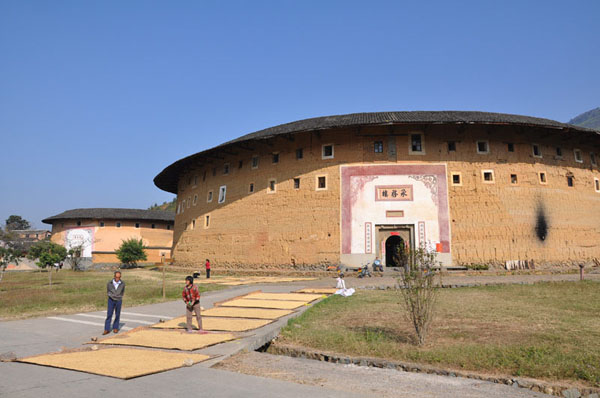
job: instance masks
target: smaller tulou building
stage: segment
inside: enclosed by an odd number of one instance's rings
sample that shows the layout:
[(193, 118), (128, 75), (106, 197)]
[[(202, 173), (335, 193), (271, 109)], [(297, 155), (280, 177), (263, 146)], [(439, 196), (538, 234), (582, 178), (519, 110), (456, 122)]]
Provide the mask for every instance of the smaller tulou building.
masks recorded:
[(54, 216), (47, 218), (41, 221), (52, 226), (52, 232), (51, 241), (63, 245), (68, 249), (81, 246), (83, 257), (88, 259), (95, 265), (120, 263), (115, 253), (122, 241), (133, 238), (142, 239), (146, 248), (147, 262), (159, 262), (163, 258), (170, 258), (173, 237), (174, 213), (167, 211), (132, 209), (104, 208), (86, 208), (69, 210)]

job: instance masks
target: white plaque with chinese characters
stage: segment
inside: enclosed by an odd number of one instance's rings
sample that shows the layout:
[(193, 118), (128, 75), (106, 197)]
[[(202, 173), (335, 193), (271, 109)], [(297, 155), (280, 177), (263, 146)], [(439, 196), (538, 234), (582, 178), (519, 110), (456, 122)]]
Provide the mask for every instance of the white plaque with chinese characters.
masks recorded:
[(375, 186), (375, 201), (413, 201), (413, 185), (387, 185), (385, 186)]

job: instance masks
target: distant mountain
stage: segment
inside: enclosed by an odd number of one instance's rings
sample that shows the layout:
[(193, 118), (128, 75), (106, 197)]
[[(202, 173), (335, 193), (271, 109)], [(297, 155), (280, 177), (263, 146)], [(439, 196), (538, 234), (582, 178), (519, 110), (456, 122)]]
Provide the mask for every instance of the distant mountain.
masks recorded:
[(568, 122), (569, 124), (600, 130), (600, 107), (596, 108), (581, 114), (575, 117)]
[(161, 205), (155, 204), (148, 208), (148, 210), (163, 210), (175, 212), (176, 208), (176, 198), (175, 198), (170, 202), (164, 202)]

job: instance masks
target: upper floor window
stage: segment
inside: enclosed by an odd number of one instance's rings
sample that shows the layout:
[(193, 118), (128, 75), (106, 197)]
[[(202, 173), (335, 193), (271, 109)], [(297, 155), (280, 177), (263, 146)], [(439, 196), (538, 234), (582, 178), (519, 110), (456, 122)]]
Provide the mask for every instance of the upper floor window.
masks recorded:
[(574, 155), (575, 161), (579, 163), (583, 163), (583, 160), (581, 150), (577, 149), (574, 149)]
[(140, 223), (135, 223), (135, 228), (140, 228)]
[(482, 175), (484, 184), (485, 183), (494, 183), (495, 181), (494, 175), (494, 171), (492, 170), (482, 170)]
[(240, 170), (243, 166), (243, 160), (239, 160), (238, 165), (238, 167)]
[(120, 228), (121, 226), (121, 222), (116, 222), (116, 224), (115, 224), (117, 228)]
[(374, 152), (377, 153), (383, 153), (383, 141), (374, 141)]
[(476, 142), (477, 149), (477, 153), (480, 154), (488, 154), (489, 152), (489, 142), (485, 140), (481, 140)]
[(215, 167), (213, 167), (212, 171), (212, 175), (215, 176), (216, 176), (217, 172), (217, 168)]
[(541, 150), (539, 144), (532, 144), (532, 152), (534, 157), (536, 157), (541, 158), (542, 156)]
[(323, 190), (327, 189), (327, 181), (326, 176), (318, 176), (317, 179), (317, 190)]
[(448, 152), (455, 152), (456, 150), (456, 142), (454, 141), (449, 141), (448, 140), (447, 145)]
[(156, 227), (156, 226), (153, 222), (151, 225), (151, 229), (155, 229)]
[(563, 154), (562, 149), (560, 147), (556, 147), (556, 155), (558, 158), (562, 158)]
[(326, 145), (322, 145), (322, 159), (330, 159), (334, 158), (334, 145), (332, 144), (324, 144)]
[(167, 230), (171, 230), (171, 226), (169, 223), (167, 226)]
[(460, 172), (452, 172), (451, 175), (452, 180), (451, 181), (453, 186), (460, 186), (462, 185), (461, 174)]
[(257, 156), (253, 156), (251, 165), (252, 169), (257, 169), (259, 165), (259, 157)]
[(203, 181), (207, 180), (206, 179), (207, 173), (205, 170), (203, 173)]
[(230, 165), (231, 164), (227, 163), (225, 165), (224, 163), (223, 169), (223, 173), (224, 175), (228, 175), (230, 170)]
[(193, 201), (193, 205), (195, 206), (197, 202), (198, 195), (196, 195), (198, 194), (194, 195)]
[(508, 152), (513, 152), (515, 151), (514, 147), (514, 143), (507, 143), (507, 148)]
[(546, 184), (547, 182), (546, 173), (544, 172), (539, 172), (539, 182), (542, 184)]
[(249, 193), (253, 193), (255, 189), (254, 184), (255, 183), (250, 183), (249, 186)]
[(213, 192), (212, 190), (208, 192), (207, 197), (207, 201), (208, 203), (212, 202), (213, 198)]
[(190, 208), (191, 204), (191, 197), (188, 197), (187, 202), (187, 207)]
[(511, 184), (515, 185), (518, 184), (518, 178), (517, 174), (511, 174), (510, 176), (510, 180)]
[(198, 178), (197, 176), (194, 176), (194, 185), (192, 186), (196, 187), (197, 186), (197, 182)]
[(567, 184), (569, 187), (573, 187), (574, 185), (574, 178), (572, 174), (567, 174), (566, 179), (567, 177)]
[(423, 134), (418, 133), (416, 134), (410, 134), (410, 139), (409, 154), (423, 154), (425, 153), (424, 149)]
[(219, 190), (218, 204), (219, 203), (224, 203), (226, 198), (226, 186), (221, 186)]
[(81, 221), (77, 221), (77, 226), (81, 226)]
[(600, 192), (600, 180), (598, 178), (594, 178), (594, 184), (595, 190), (596, 192)]
[(268, 183), (268, 193), (275, 193), (276, 191), (276, 180), (274, 179), (270, 179)]
[(272, 163), (275, 164), (279, 163), (279, 153), (273, 153), (272, 156)]
[(100, 221), (100, 227), (104, 227), (105, 226), (105, 222), (104, 221)]
[(597, 166), (597, 162), (595, 153), (590, 153), (590, 157), (591, 163), (593, 166)]
[(296, 149), (296, 159), (298, 160), (303, 158), (303, 148), (300, 148)]

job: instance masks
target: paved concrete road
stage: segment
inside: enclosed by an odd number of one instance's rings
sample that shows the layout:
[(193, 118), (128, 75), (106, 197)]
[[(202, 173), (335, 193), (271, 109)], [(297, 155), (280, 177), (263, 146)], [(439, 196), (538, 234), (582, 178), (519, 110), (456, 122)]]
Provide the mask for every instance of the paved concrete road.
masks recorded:
[[(304, 397), (360, 397), (354, 394), (348, 395), (329, 389), (233, 373), (209, 368), (214, 361), (208, 361), (194, 366), (142, 377), (128, 381), (67, 370), (19, 363), (0, 363), (0, 397), (104, 397), (115, 394), (134, 397), (149, 396), (186, 396), (190, 394), (206, 397)], [(0, 322), (0, 352), (13, 351), (20, 357), (59, 351), (64, 347), (71, 348), (81, 347), (82, 343), (89, 342), (91, 337), (100, 337), (103, 330), (105, 311), (64, 315), (24, 320)], [(165, 319), (180, 316), (184, 311), (184, 305), (179, 301), (129, 308), (125, 303), (121, 317), (123, 330), (156, 323), (160, 318)], [(203, 294), (201, 305), (208, 309), (216, 302), (257, 290), (281, 292), (299, 288), (298, 284), (284, 285), (245, 286)], [(250, 344), (260, 337), (266, 338), (278, 326), (273, 324), (258, 331), (246, 333), (247, 337), (235, 342), (223, 344), (199, 351), (224, 357), (238, 351), (245, 344)], [(284, 318), (280, 323), (286, 323)]]

